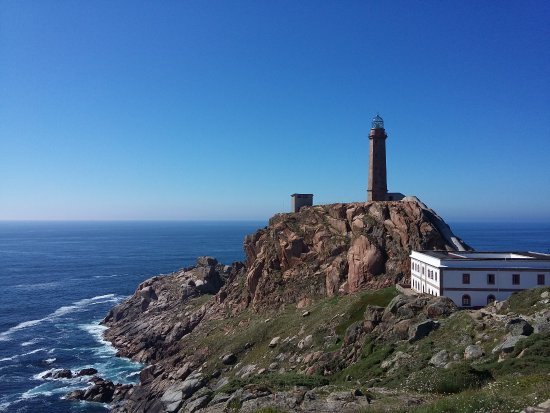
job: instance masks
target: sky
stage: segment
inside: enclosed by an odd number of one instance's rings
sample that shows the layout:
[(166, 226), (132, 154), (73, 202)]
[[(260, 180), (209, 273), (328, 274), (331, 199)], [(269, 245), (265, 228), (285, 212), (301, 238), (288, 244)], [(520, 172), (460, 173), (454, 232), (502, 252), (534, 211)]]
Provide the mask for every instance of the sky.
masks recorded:
[(212, 0), (148, 1), (1, 0), (0, 5), (0, 220), (264, 220), (275, 213), (289, 211), (291, 193), (313, 193), (315, 204), (365, 201), (368, 170), (368, 135), (372, 117), (380, 112), (386, 126), (388, 190), (416, 196), (449, 221), (550, 221), (550, 2), (543, 0), (481, 2), (477, 0), (369, 1), (289, 0), (267, 1)]

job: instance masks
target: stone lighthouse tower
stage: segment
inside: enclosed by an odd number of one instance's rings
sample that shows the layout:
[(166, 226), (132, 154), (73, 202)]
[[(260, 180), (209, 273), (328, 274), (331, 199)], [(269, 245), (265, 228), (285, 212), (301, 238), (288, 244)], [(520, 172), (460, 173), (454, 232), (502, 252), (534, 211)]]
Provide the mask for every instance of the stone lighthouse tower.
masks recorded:
[(372, 119), (372, 126), (369, 135), (370, 148), (369, 163), (368, 190), (367, 188), (368, 197), (368, 201), (383, 201), (387, 200), (388, 193), (387, 188), (386, 163), (386, 140), (387, 136), (385, 132), (383, 119), (378, 114)]

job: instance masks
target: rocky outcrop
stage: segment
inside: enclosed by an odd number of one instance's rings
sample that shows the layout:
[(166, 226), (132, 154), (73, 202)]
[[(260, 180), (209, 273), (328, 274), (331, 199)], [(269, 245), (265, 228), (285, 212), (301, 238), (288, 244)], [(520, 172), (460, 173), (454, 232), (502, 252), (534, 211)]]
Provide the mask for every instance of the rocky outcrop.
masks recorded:
[(120, 401), (124, 398), (133, 386), (129, 384), (114, 384), (113, 382), (105, 380), (101, 378), (94, 377), (92, 380), (92, 385), (85, 390), (75, 390), (67, 394), (65, 398), (69, 400), (79, 400), (102, 403), (111, 403)]
[(335, 295), (339, 293), (352, 293), (363, 289), (382, 288), (406, 279), (410, 263), (409, 254), (414, 249), (428, 249), (453, 250), (470, 248), (454, 235), (440, 217), (414, 197), (403, 201), (338, 204), (305, 207), (295, 214), (278, 214), (271, 219), (268, 227), (246, 238), (244, 246), (247, 257), (247, 287), (248, 299), (257, 308), (291, 302), (297, 303), (305, 298)]
[(105, 338), (113, 343), (118, 350), (118, 355), (142, 362), (152, 362), (178, 353), (182, 345), (180, 339), (191, 332), (201, 321), (207, 312), (213, 312), (212, 304), (204, 305), (197, 308), (188, 306), (189, 299), (204, 295), (217, 293), (223, 285), (243, 271), (243, 264), (235, 262), (232, 266), (220, 265), (213, 257), (198, 257), (196, 266), (183, 269), (171, 275), (153, 277), (139, 285), (134, 295), (120, 305), (112, 309), (102, 322), (109, 327), (105, 334)]

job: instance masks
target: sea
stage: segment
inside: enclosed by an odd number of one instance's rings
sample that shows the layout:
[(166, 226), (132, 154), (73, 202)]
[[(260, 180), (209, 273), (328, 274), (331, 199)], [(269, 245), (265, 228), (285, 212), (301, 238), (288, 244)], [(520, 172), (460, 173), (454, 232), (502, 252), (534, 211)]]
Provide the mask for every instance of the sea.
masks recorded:
[[(244, 259), (242, 243), (245, 236), (264, 226), (266, 222), (164, 222), (0, 222), (0, 412), (82, 412), (91, 413), (107, 411), (107, 406), (96, 403), (67, 401), (62, 398), (68, 391), (86, 387), (86, 378), (52, 380), (43, 376), (56, 369), (68, 369), (75, 371), (88, 367), (97, 368), (99, 376), (119, 383), (137, 383), (142, 366), (127, 359), (116, 357), (114, 348), (102, 339), (103, 328), (99, 323), (112, 307), (133, 293), (140, 282), (157, 274), (166, 274), (193, 264), (198, 256), (210, 255), (227, 264)], [(511, 250), (550, 253), (550, 223), (462, 223), (451, 224), (454, 233), (475, 249), (496, 251)]]

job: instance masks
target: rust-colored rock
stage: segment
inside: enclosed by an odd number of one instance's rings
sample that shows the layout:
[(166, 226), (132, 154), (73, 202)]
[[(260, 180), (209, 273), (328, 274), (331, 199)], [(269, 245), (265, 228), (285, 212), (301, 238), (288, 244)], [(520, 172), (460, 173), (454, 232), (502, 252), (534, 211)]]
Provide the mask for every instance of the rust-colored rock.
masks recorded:
[(384, 288), (408, 277), (410, 264), (409, 255), (413, 249), (431, 249), (454, 250), (458, 248), (470, 249), (461, 240), (455, 237), (441, 218), (415, 198), (406, 198), (401, 201), (378, 201), (374, 202), (324, 205), (302, 208), (299, 213), (275, 215), (270, 221), (270, 225), (245, 238), (244, 249), (247, 255), (247, 272), (248, 300), (257, 308), (278, 306), (284, 303), (297, 303), (305, 297), (330, 296), (345, 293), (351, 293), (364, 289)]

